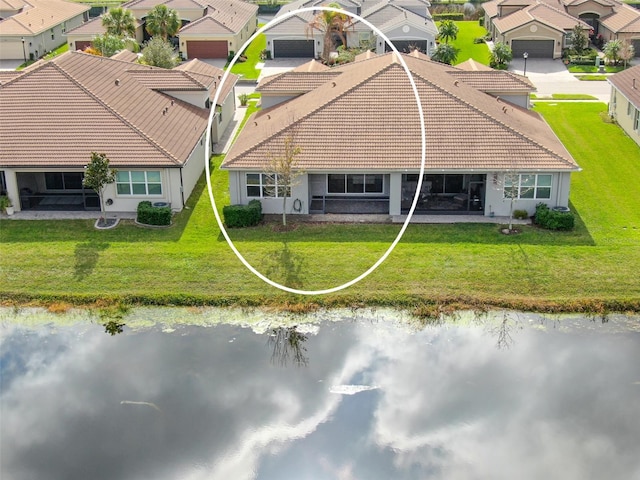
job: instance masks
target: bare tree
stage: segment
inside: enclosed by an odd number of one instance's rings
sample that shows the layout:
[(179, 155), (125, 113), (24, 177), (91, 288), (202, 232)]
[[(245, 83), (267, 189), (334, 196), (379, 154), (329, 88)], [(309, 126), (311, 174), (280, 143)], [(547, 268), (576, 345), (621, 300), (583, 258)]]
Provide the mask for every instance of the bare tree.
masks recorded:
[(269, 162), (266, 170), (268, 183), (267, 192), (274, 197), (281, 197), (283, 201), (282, 208), (282, 220), (283, 226), (287, 226), (286, 219), (286, 211), (287, 199), (291, 194), (292, 188), (299, 183), (299, 177), (303, 175), (304, 171), (298, 168), (298, 157), (302, 151), (301, 147), (296, 144), (296, 132), (295, 129), (284, 137), (284, 144), (279, 154), (269, 154)]
[(513, 229), (513, 214), (515, 202), (519, 199), (524, 198), (528, 198), (527, 195), (535, 190), (535, 174), (521, 174), (514, 169), (510, 169), (503, 174), (502, 179), (498, 178), (497, 183), (498, 187), (502, 189), (504, 198), (509, 200), (510, 207), (509, 212), (509, 222), (508, 229), (510, 233)]
[(301, 333), (297, 330), (297, 326), (291, 327), (283, 327), (273, 328), (268, 339), (268, 343), (272, 348), (272, 355), (271, 359), (273, 363), (278, 363), (282, 366), (287, 366), (290, 358), (297, 367), (308, 366), (308, 357), (306, 354), (307, 349), (304, 344), (307, 340), (307, 335)]
[[(347, 45), (346, 34), (347, 29), (352, 25), (352, 18), (343, 13), (325, 10), (320, 10), (309, 23), (307, 27), (308, 33), (312, 33), (315, 29), (323, 34), (323, 47), (322, 58), (325, 63), (329, 63), (331, 58), (330, 53), (335, 50), (338, 41), (346, 48)], [(325, 6), (342, 10), (342, 8), (338, 3), (332, 2)]]

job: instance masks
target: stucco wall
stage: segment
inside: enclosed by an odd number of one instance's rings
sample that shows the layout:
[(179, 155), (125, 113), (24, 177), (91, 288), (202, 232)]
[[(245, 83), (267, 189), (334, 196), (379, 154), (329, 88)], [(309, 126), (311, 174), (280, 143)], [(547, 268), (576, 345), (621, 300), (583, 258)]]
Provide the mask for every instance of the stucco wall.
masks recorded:
[(640, 134), (638, 130), (634, 130), (634, 108), (632, 104), (631, 114), (628, 113), (629, 101), (622, 94), (612, 87), (610, 106), (610, 112), (614, 117), (619, 126), (624, 130), (627, 135), (640, 145)]
[[(511, 40), (554, 40), (554, 49), (553, 58), (561, 58), (564, 38), (564, 33), (557, 31), (538, 23), (532, 23), (508, 32), (504, 35), (500, 34), (498, 39), (511, 46)], [(532, 27), (536, 27), (534, 32), (530, 31)]]

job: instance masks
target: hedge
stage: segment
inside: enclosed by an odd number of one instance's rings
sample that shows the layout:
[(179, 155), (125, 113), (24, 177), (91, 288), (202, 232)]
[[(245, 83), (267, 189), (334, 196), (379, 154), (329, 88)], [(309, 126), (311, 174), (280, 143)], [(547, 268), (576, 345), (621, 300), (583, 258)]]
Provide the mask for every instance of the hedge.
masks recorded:
[(254, 199), (249, 202), (248, 205), (236, 205), (224, 206), (223, 209), (224, 222), (227, 227), (236, 228), (255, 226), (262, 220), (262, 210), (261, 201)]
[(573, 213), (557, 211), (549, 209), (547, 205), (540, 202), (536, 207), (536, 211), (534, 219), (535, 223), (543, 228), (551, 230), (570, 230), (574, 228), (575, 220)]
[(142, 201), (138, 204), (137, 211), (137, 216), (136, 221), (142, 224), (160, 226), (166, 226), (171, 224), (171, 219), (172, 213), (170, 207), (153, 207), (150, 201)]
[(464, 13), (462, 12), (449, 12), (447, 13), (443, 13), (433, 14), (432, 17), (434, 21), (452, 20), (453, 21), (463, 21), (464, 19)]

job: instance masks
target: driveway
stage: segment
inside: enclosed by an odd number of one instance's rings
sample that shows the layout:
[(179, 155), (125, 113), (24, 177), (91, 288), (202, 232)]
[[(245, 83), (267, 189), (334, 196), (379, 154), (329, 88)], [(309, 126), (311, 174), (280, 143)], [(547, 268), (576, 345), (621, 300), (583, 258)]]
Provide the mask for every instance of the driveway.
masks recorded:
[[(558, 60), (530, 58), (526, 63), (526, 75), (538, 90), (534, 93), (538, 96), (549, 96), (554, 93), (561, 94), (586, 94), (594, 96), (603, 102), (608, 103), (610, 99), (611, 87), (609, 83), (605, 81), (580, 81), (573, 74), (568, 71), (562, 61)], [(524, 74), (524, 59), (516, 58), (510, 63), (509, 70), (515, 73)]]
[(0, 70), (14, 70), (23, 63), (24, 63), (23, 60), (0, 60)]

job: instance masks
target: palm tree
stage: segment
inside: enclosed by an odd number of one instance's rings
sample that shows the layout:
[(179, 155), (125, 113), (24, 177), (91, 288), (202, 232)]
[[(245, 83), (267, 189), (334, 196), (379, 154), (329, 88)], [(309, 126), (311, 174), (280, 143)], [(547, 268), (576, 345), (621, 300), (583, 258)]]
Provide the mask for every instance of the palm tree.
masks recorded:
[(604, 56), (611, 64), (617, 65), (620, 58), (619, 54), (623, 46), (621, 41), (617, 39), (613, 39), (615, 40), (610, 40), (605, 44), (603, 48)]
[(117, 7), (109, 10), (102, 18), (102, 24), (105, 28), (106, 32), (104, 33), (122, 38), (126, 37), (131, 38), (135, 38), (136, 20), (133, 14), (130, 10), (121, 7)]
[(178, 16), (177, 11), (169, 8), (163, 4), (155, 6), (149, 13), (146, 18), (146, 31), (152, 36), (160, 36), (164, 40), (165, 40), (176, 35), (181, 26), (181, 22)]
[(444, 43), (436, 46), (431, 55), (432, 60), (442, 63), (452, 65), (457, 58), (458, 50), (450, 44)]
[[(346, 49), (347, 44), (346, 37), (346, 31), (352, 22), (351, 17), (345, 14), (331, 11), (322, 10), (316, 14), (310, 22), (308, 26), (309, 31), (317, 30), (323, 33), (324, 37), (324, 44), (322, 56), (325, 63), (330, 61), (330, 53), (335, 50), (338, 40)], [(343, 8), (337, 3), (333, 2), (326, 6), (339, 9)]]
[(451, 40), (456, 40), (458, 32), (458, 28), (456, 24), (451, 20), (444, 20), (440, 23), (439, 30), (439, 39), (440, 39), (447, 43)]

